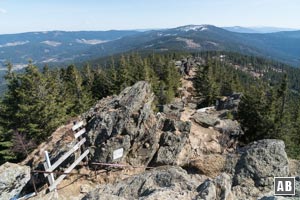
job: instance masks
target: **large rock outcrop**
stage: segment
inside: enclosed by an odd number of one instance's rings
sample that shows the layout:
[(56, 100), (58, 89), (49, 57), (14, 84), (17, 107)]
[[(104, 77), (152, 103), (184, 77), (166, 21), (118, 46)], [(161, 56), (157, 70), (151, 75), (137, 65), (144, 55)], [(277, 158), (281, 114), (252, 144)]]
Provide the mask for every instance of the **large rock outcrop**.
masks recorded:
[(234, 180), (236, 182), (233, 184), (242, 184), (245, 178), (251, 178), (254, 182), (257, 187), (261, 186), (266, 187), (264, 186), (271, 187), (273, 184), (273, 180), (274, 176), (281, 177), (288, 176), (289, 172), (287, 155), (285, 151), (285, 146), (283, 141), (279, 140), (266, 139), (268, 140), (262, 140), (255, 142), (248, 146), (238, 162), (236, 168)]
[[(191, 126), (191, 122), (184, 122), (165, 113), (159, 113), (155, 115), (152, 109), (152, 104), (154, 96), (148, 83), (141, 81), (132, 86), (125, 89), (120, 95), (106, 98), (97, 103), (97, 105), (88, 112), (85, 116), (87, 123), (87, 145), (91, 148), (90, 160), (93, 162), (121, 162), (136, 166), (147, 166), (150, 162), (154, 165), (175, 165), (179, 163), (178, 158), (188, 140)], [(115, 159), (113, 152), (119, 149), (122, 151), (122, 157)]]
[[(133, 86), (129, 87), (122, 91), (120, 95), (106, 98), (102, 100), (91, 110), (86, 114), (87, 124), (87, 143), (90, 148), (90, 160), (93, 162), (125, 162), (134, 165), (147, 165), (151, 160), (158, 149), (161, 132), (158, 131), (162, 123), (159, 116), (155, 116), (151, 108), (154, 96), (148, 83), (142, 81), (137, 83)], [(122, 149), (123, 153), (122, 158), (114, 159), (113, 152), (118, 149)]]
[(285, 147), (284, 142), (280, 140), (267, 139), (255, 142), (246, 147), (240, 157), (235, 168), (235, 173), (233, 179), (233, 193), (240, 199), (248, 197), (253, 197), (257, 198), (263, 194), (272, 191), (273, 185), (274, 177), (285, 177), (289, 175), (288, 159), (285, 151)]
[(7, 200), (18, 197), (23, 188), (30, 179), (30, 168), (27, 166), (22, 166), (12, 163), (8, 163), (8, 162), (0, 166), (0, 199), (3, 200)]

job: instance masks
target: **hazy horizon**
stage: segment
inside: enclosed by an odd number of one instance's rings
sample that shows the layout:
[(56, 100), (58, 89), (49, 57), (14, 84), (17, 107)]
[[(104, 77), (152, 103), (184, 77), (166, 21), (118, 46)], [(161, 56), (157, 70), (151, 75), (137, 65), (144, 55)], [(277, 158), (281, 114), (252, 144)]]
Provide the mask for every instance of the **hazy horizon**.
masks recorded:
[(157, 0), (153, 0), (148, 2), (143, 2), (136, 0), (128, 0), (126, 1), (116, 0), (109, 2), (100, 0), (74, 1), (69, 0), (61, 1), (56, 0), (48, 1), (41, 1), (31, 0), (25, 1), (9, 0), (0, 0), (0, 34), (61, 30), (62, 31), (86, 31), (119, 30), (154, 29), (172, 28), (185, 25), (193, 24), (198, 25), (205, 24), (209, 24), (221, 27), (239, 26), (248, 28), (255, 27), (270, 27), (287, 28), (300, 30), (300, 26), (296, 19), (300, 19), (300, 3), (296, 0), (291, 0), (287, 3), (283, 0), (257, 0), (249, 1), (229, 0), (203, 1), (193, 0), (185, 1), (179, 0), (175, 2), (170, 0), (161, 1)]
[(169, 27), (151, 28), (146, 28), (128, 29), (117, 29), (119, 28), (96, 30), (84, 30), (86, 29), (78, 30), (59, 30), (61, 29), (54, 30), (56, 29), (50, 30), (36, 30), (20, 32), (5, 33), (1, 33), (0, 31), (0, 35), (19, 34), (26, 33), (45, 32), (53, 32), (57, 31), (68, 32), (83, 32), (88, 31), (86, 32), (93, 31), (139, 31), (143, 32), (144, 31), (157, 30), (161, 30), (166, 29), (175, 28), (183, 26), (193, 25), (197, 26), (198, 25), (210, 25), (215, 26), (221, 28), (232, 28), (237, 27), (255, 30), (258, 29), (278, 29), (284, 31), (300, 31), (300, 29), (287, 27), (280, 27), (262, 26), (253, 26), (249, 27), (237, 25), (229, 26), (222, 26), (222, 27), (214, 25), (215, 24), (183, 24), (185, 25), (181, 25), (174, 27)]

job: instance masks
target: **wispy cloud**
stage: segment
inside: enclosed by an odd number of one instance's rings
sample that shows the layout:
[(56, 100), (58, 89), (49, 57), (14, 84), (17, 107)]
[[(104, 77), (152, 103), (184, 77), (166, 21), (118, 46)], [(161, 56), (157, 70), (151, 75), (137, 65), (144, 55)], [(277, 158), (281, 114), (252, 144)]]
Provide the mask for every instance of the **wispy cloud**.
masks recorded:
[(2, 8), (0, 8), (0, 14), (6, 14), (7, 12), (8, 11)]

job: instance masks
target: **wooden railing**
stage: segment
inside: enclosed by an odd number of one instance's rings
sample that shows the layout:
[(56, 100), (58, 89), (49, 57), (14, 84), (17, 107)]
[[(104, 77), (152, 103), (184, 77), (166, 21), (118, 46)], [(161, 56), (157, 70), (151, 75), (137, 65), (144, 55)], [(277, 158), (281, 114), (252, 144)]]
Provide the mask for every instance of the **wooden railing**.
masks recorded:
[(52, 164), (50, 160), (49, 154), (46, 150), (45, 153), (45, 160), (44, 165), (45, 171), (48, 173), (44, 173), (44, 176), (48, 178), (49, 186), (49, 191), (57, 190), (56, 189), (57, 185), (67, 176), (67, 174), (71, 172), (85, 157), (87, 158), (88, 153), (89, 155), (89, 151), (88, 149), (83, 152), (64, 172), (62, 175), (60, 175), (56, 180), (54, 177), (54, 173), (50, 173), (52, 172), (72, 154), (82, 147), (84, 147), (84, 143), (86, 142), (86, 138), (82, 137), (85, 132), (86, 134), (86, 130), (84, 127), (84, 123), (85, 122), (81, 121), (77, 123), (72, 127), (72, 132), (73, 130), (74, 134), (75, 139), (79, 139), (78, 143), (76, 144), (67, 152), (54, 163)]

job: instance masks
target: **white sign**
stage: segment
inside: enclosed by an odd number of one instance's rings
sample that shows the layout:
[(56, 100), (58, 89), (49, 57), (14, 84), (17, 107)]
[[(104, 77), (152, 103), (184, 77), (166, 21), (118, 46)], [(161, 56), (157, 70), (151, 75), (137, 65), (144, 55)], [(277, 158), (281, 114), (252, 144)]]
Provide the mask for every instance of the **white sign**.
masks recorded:
[(123, 148), (122, 148), (115, 150), (113, 153), (113, 160), (120, 158), (123, 156)]

